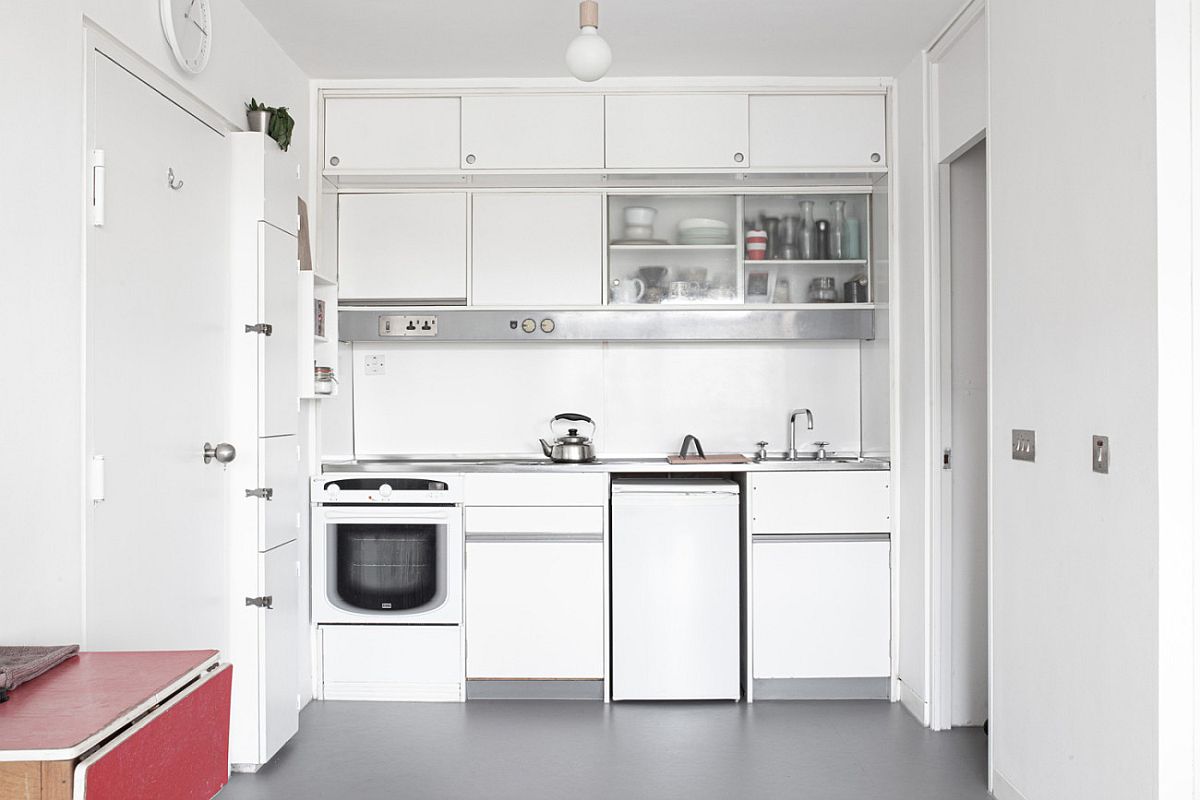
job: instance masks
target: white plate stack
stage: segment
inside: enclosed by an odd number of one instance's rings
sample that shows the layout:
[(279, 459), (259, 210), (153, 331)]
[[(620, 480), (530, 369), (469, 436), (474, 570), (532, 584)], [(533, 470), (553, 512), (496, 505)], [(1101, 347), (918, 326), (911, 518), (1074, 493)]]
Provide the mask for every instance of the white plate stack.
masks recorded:
[(680, 221), (678, 225), (679, 239), (679, 245), (723, 245), (731, 243), (730, 225), (719, 220), (704, 218), (689, 218)]

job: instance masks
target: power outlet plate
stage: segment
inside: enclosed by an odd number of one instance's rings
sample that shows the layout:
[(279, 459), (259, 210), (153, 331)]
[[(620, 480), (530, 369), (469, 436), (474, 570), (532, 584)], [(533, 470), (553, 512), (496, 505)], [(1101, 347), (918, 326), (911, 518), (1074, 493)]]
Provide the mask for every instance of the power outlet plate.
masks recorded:
[(1108, 474), (1110, 460), (1109, 441), (1107, 436), (1094, 435), (1092, 438), (1092, 468), (1093, 472), (1103, 474)]
[(1035, 431), (1031, 430), (1012, 429), (1012, 459), (1031, 462), (1035, 462), (1036, 452), (1036, 446)]
[(436, 337), (438, 333), (438, 317), (434, 315), (381, 315), (379, 319), (379, 336), (384, 337)]
[(365, 375), (381, 375), (385, 374), (385, 367), (384, 356), (381, 354), (367, 354), (364, 359), (364, 371)]

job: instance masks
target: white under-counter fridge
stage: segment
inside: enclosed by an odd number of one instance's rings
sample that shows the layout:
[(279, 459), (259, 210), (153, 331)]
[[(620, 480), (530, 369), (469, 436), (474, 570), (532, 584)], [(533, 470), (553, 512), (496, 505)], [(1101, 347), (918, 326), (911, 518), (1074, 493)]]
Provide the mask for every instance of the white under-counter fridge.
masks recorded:
[(739, 486), (728, 480), (674, 480), (652, 479), (618, 479), (612, 486), (611, 568), (612, 594), (612, 700), (670, 700), (739, 699), (741, 694), (740, 665), (740, 581)]

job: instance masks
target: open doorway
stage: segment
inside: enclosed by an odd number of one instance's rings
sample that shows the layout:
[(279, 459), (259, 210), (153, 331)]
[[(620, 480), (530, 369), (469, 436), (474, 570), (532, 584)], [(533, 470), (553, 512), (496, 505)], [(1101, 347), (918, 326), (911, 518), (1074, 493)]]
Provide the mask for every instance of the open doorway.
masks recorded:
[(949, 667), (948, 700), (951, 726), (980, 726), (988, 720), (988, 312), (987, 160), (986, 141), (980, 141), (942, 166), (940, 195), (942, 231), (940, 282), (941, 310), (941, 437), (943, 448), (941, 523), (943, 540), (949, 545), (945, 566), (949, 572), (949, 591), (943, 595), (949, 602), (949, 652), (942, 654), (942, 663)]

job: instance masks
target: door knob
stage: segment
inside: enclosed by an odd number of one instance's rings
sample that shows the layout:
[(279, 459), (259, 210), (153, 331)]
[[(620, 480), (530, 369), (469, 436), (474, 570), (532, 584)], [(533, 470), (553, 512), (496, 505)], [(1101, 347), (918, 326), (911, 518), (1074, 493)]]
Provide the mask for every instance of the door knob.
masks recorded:
[(203, 455), (204, 463), (208, 464), (214, 459), (220, 463), (227, 464), (235, 459), (236, 455), (236, 450), (234, 446), (228, 443), (219, 443), (215, 446), (205, 441)]

